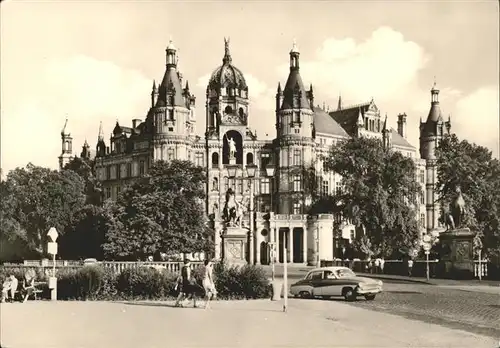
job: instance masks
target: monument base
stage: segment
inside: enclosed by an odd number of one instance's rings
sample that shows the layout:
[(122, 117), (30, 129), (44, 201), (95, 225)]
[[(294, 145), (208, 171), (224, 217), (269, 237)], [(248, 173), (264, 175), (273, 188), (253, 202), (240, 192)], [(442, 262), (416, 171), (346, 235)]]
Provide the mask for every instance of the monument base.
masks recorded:
[(236, 226), (238, 227), (225, 227), (223, 235), (223, 246), (222, 257), (223, 261), (230, 265), (246, 265), (247, 263), (248, 238), (247, 236), (248, 230), (244, 228)]
[(444, 232), (439, 235), (439, 239), (441, 246), (441, 253), (439, 263), (439, 271), (440, 275), (447, 278), (460, 279), (472, 279), (474, 276), (474, 266), (473, 241), (476, 233), (471, 231), (469, 228), (460, 228), (458, 229), (451, 229)]

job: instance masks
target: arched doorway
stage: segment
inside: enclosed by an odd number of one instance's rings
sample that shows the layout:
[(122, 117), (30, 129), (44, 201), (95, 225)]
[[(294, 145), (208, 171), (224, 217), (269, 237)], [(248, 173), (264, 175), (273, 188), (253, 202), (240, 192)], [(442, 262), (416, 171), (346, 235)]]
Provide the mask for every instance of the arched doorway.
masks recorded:
[(229, 164), (229, 139), (231, 139), (235, 142), (236, 150), (236, 155), (235, 153), (236, 160), (236, 164), (243, 164), (243, 143), (241, 134), (237, 131), (231, 130), (224, 134), (223, 139), (223, 164)]

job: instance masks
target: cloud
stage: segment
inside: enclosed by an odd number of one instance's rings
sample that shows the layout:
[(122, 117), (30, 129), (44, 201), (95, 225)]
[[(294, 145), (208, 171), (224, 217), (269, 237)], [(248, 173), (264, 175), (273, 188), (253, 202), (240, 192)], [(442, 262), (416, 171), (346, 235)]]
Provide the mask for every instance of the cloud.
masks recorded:
[(102, 120), (105, 133), (109, 134), (117, 119), (126, 126), (134, 117), (144, 119), (149, 106), (149, 92), (152, 82), (139, 72), (122, 68), (111, 62), (101, 61), (87, 56), (77, 55), (65, 60), (54, 60), (47, 63), (37, 79), (29, 85), (29, 91), (21, 102), (11, 103), (6, 99), (2, 106), (2, 167), (4, 174), (18, 166), (24, 166), (30, 161), (35, 164), (57, 168), (61, 145), (60, 134), (66, 115), (69, 119), (68, 128), (73, 138), (73, 152), (80, 155), (82, 145), (86, 138), (93, 149), (95, 145), (99, 124)]
[(452, 129), (460, 138), (468, 140), (491, 149), (494, 156), (498, 158), (499, 154), (499, 134), (500, 110), (499, 91), (498, 87), (492, 86), (487, 86), (477, 90), (462, 98), (456, 103), (455, 110), (452, 116)]
[[(351, 38), (329, 38), (325, 40), (312, 59), (308, 58), (307, 52), (302, 52), (301, 73), (304, 80), (307, 84), (312, 83), (322, 98), (329, 100), (338, 98), (339, 93), (349, 101), (356, 103), (370, 99), (374, 97), (378, 100), (394, 99), (402, 95), (402, 91), (416, 88), (416, 76), (426, 65), (430, 59), (422, 47), (411, 41), (407, 41), (402, 34), (388, 27), (381, 27), (373, 32), (369, 38), (362, 42), (357, 42)], [(285, 75), (288, 69), (288, 65), (279, 66), (280, 74)]]

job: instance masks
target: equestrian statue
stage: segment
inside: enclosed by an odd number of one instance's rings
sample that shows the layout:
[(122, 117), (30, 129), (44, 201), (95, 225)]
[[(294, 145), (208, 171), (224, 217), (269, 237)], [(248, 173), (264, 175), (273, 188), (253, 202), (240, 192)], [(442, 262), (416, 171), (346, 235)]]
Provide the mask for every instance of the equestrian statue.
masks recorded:
[(225, 205), (223, 211), (223, 219), (228, 225), (233, 227), (237, 225), (241, 228), (243, 212), (242, 204), (236, 201), (234, 191), (230, 187), (226, 193), (226, 200)]
[(444, 208), (443, 212), (447, 229), (454, 229), (462, 227), (464, 219), (465, 211), (465, 201), (462, 194), (460, 186), (457, 186), (455, 190), (455, 194), (453, 198), (448, 206)]

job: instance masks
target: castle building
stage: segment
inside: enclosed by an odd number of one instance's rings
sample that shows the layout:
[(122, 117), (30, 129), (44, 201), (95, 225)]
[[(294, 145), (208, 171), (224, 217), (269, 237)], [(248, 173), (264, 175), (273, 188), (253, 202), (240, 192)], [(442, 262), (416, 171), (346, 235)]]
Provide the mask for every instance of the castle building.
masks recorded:
[[(289, 263), (313, 263), (320, 259), (330, 260), (339, 256), (339, 247), (355, 239), (355, 227), (341, 217), (327, 213), (308, 218), (307, 209), (313, 195), (307, 187), (307, 169), (313, 169), (320, 195), (341, 194), (343, 185), (340, 175), (325, 170), (322, 159), (328, 152), (330, 147), (350, 137), (367, 136), (381, 139), (385, 145), (414, 159), (418, 169), (416, 174), (422, 186), (418, 209), (422, 233), (437, 227), (438, 206), (435, 202), (434, 183), (436, 179), (435, 147), (443, 132), (443, 124), (437, 98), (437, 90), (433, 87), (431, 109), (427, 122), (420, 125), (420, 157), (416, 148), (407, 141), (407, 114), (398, 115), (397, 130), (390, 127), (373, 100), (361, 104), (344, 107), (340, 96), (337, 109), (332, 111), (315, 105), (313, 86), (305, 88), (300, 72), (300, 53), (295, 42), (289, 54), (289, 74), (284, 87), (278, 82), (275, 117), (276, 137), (272, 140), (261, 140), (248, 126), (250, 112), (249, 89), (242, 71), (234, 65), (228, 42), (225, 38), (224, 54), (221, 65), (214, 70), (207, 84), (205, 106), (206, 127), (204, 138), (196, 135), (195, 98), (177, 68), (177, 50), (171, 41), (166, 50), (166, 70), (159, 86), (154, 81), (151, 93), (151, 105), (144, 119), (133, 119), (131, 127), (122, 126), (117, 122), (107, 145), (100, 125), (96, 149), (96, 176), (102, 183), (106, 199), (115, 199), (125, 185), (145, 173), (155, 160), (189, 160), (207, 169), (207, 185), (206, 212), (215, 231), (216, 257), (267, 264), (274, 252), (278, 262), (283, 262), (285, 254)], [(241, 217), (243, 236), (231, 236), (225, 230), (221, 215), (226, 204), (228, 191), (234, 193), (234, 198), (244, 213)], [(69, 135), (64, 132), (62, 158), (66, 158), (65, 145)], [(88, 154), (88, 143), (82, 153)], [(449, 120), (445, 125), (449, 133)]]

